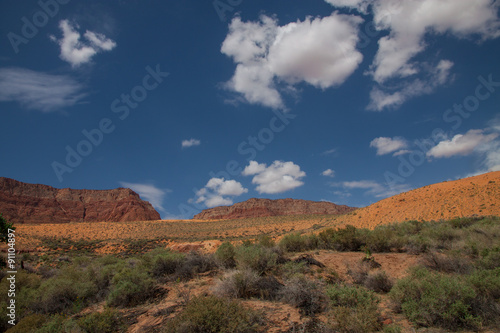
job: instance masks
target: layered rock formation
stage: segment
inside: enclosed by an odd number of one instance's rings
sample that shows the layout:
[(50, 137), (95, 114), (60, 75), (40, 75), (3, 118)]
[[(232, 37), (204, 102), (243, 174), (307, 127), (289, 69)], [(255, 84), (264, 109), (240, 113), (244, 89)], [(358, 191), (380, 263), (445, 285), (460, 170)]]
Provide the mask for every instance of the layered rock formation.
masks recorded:
[(160, 216), (150, 203), (141, 199), (138, 194), (130, 189), (120, 188), (109, 190), (76, 190), (67, 188), (63, 189), (57, 189), (47, 185), (23, 183), (9, 178), (0, 177), (0, 212), (9, 222), (18, 223), (62, 223), (66, 222), (129, 221), (159, 220)]
[(289, 199), (276, 199), (278, 200), (252, 198), (246, 201), (235, 204), (231, 206), (222, 206), (204, 210), (200, 213), (194, 216), (193, 219), (233, 219), (255, 217), (290, 215), (328, 214), (345, 214), (357, 208), (350, 207), (343, 205), (338, 205), (328, 202), (318, 202), (305, 200)]

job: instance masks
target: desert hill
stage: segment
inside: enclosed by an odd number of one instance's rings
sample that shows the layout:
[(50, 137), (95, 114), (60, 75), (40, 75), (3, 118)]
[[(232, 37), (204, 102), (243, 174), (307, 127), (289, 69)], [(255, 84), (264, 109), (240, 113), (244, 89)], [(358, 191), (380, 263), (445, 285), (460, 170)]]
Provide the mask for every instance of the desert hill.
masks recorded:
[(318, 202), (305, 200), (289, 199), (277, 199), (277, 200), (253, 198), (246, 201), (235, 204), (231, 206), (222, 206), (204, 210), (192, 218), (201, 220), (212, 219), (233, 219), (257, 217), (292, 215), (327, 214), (344, 214), (357, 209), (343, 205), (338, 205), (328, 202)]
[(109, 190), (77, 190), (68, 188), (60, 189), (45, 185), (24, 183), (10, 178), (0, 177), (0, 211), (7, 220), (14, 223), (47, 223), (80, 222), (111, 221), (117, 222), (128, 221), (160, 220), (160, 216), (150, 203), (140, 199), (139, 195), (130, 189), (120, 188)]
[(449, 219), (458, 217), (500, 215), (500, 171), (497, 171), (458, 180), (439, 183), (426, 186), (381, 200), (369, 206), (360, 209), (335, 219), (335, 223), (351, 224), (357, 227), (373, 228), (378, 225), (409, 220), (434, 220)]

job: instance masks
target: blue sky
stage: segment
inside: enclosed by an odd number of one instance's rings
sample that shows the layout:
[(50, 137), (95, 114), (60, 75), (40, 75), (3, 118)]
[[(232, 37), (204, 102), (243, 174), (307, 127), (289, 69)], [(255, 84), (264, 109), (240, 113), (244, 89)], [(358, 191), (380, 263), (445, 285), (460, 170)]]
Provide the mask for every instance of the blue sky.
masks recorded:
[(252, 197), (322, 200), (354, 206), (365, 206), (391, 195), (429, 184), (500, 169), (500, 24), (498, 2), (487, 0), (372, 0), (251, 1), (247, 0), (183, 1), (78, 1), (74, 0), (0, 1), (0, 109), (2, 129), (0, 133), (0, 176), (62, 188), (106, 189), (129, 186), (154, 205), (164, 218), (189, 218), (204, 208), (240, 202)]

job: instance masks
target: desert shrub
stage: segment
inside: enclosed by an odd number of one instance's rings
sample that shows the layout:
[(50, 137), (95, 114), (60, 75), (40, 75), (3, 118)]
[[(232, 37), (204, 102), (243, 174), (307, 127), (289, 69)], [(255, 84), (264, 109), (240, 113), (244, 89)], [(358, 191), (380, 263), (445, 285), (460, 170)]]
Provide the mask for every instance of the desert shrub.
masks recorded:
[(325, 248), (332, 249), (340, 251), (360, 251), (361, 246), (365, 245), (364, 237), (365, 239), (365, 232), (363, 232), (351, 225), (347, 225), (345, 228), (336, 230), (328, 229), (320, 233), (318, 237), (320, 246)]
[(375, 252), (390, 252), (391, 248), (395, 245), (394, 242), (396, 235), (395, 231), (389, 228), (385, 227), (378, 227), (373, 230), (367, 234), (366, 239), (366, 246), (370, 251)]
[(39, 288), (31, 294), (32, 300), (30, 307), (37, 312), (54, 314), (57, 313), (69, 313), (78, 311), (95, 296), (98, 290), (96, 286), (93, 282), (86, 279), (84, 274), (76, 266), (69, 266), (62, 270), (55, 276), (42, 282)]
[(494, 269), (500, 267), (500, 247), (489, 249), (484, 249), (481, 253), (481, 257), (478, 263), (479, 267), (483, 269)]
[(348, 307), (352, 308), (363, 307), (367, 307), (376, 308), (379, 301), (378, 297), (372, 292), (362, 287), (356, 286), (350, 286), (342, 284), (337, 284), (327, 288), (326, 293), (333, 307)]
[(214, 255), (218, 263), (222, 266), (226, 268), (232, 268), (236, 266), (235, 255), (236, 255), (236, 251), (234, 246), (229, 242), (223, 242), (217, 249)]
[(475, 314), (479, 315), (483, 319), (485, 323), (498, 323), (500, 320), (500, 267), (493, 270), (488, 270), (476, 271), (468, 277), (467, 282), (476, 290), (476, 296), (472, 303), (472, 308)]
[[(4, 326), (0, 326), (2, 332), (15, 333), (19, 333), (34, 332), (44, 324), (48, 320), (45, 316), (41, 314), (32, 314), (25, 317), (18, 321), (15, 326), (8, 324)], [(8, 320), (2, 320), (2, 324)], [(2, 317), (3, 319), (7, 317)]]
[(369, 332), (376, 331), (381, 327), (378, 319), (380, 315), (378, 308), (379, 298), (372, 292), (362, 287), (337, 284), (330, 287), (325, 291), (332, 306), (333, 321), (332, 325), (335, 330), (339, 332)]
[(447, 222), (448, 225), (455, 229), (462, 229), (471, 227), (471, 226), (476, 224), (480, 221), (484, 219), (480, 217), (467, 217), (465, 218), (458, 218), (452, 219), (448, 221)]
[(271, 248), (275, 246), (276, 245), (274, 240), (268, 235), (262, 235), (258, 237), (258, 244), (264, 247)]
[(440, 254), (434, 251), (426, 253), (423, 257), (423, 265), (428, 268), (438, 271), (446, 273), (451, 273), (468, 274), (473, 270), (473, 266), (470, 260), (458, 254), (446, 255)]
[(418, 235), (412, 235), (408, 237), (406, 241), (406, 246), (405, 244), (404, 249), (407, 253), (416, 255), (421, 254), (426, 252), (431, 248), (432, 244), (430, 239), (421, 235), (417, 234)]
[(388, 325), (383, 327), (383, 332), (386, 333), (400, 333), (402, 332), (402, 328), (400, 326), (393, 324)]
[(126, 268), (118, 273), (112, 278), (110, 291), (107, 299), (107, 303), (109, 306), (120, 307), (127, 307), (136, 305), (142, 303), (153, 296), (155, 292), (155, 286), (152, 279), (142, 268), (137, 267), (135, 268)]
[(174, 277), (175, 279), (186, 280), (190, 279), (197, 274), (204, 273), (213, 269), (217, 266), (212, 256), (208, 255), (201, 254), (197, 252), (192, 252), (187, 255), (185, 259), (177, 269), (176, 269)]
[(77, 322), (78, 326), (86, 333), (107, 333), (124, 332), (126, 331), (121, 314), (116, 310), (110, 309), (108, 308), (102, 312), (98, 312), (87, 315), (78, 319)]
[(348, 267), (347, 273), (352, 279), (353, 283), (360, 285), (363, 285), (368, 277), (370, 269), (370, 263), (368, 262), (362, 261), (360, 262), (355, 264), (355, 265)]
[(255, 297), (265, 299), (275, 299), (278, 292), (282, 285), (272, 276), (260, 276), (252, 270), (245, 270), (243, 271), (235, 271), (227, 273), (214, 287), (214, 294), (221, 297), (244, 298), (251, 298)]
[(259, 313), (244, 307), (236, 301), (212, 296), (200, 296), (189, 301), (184, 310), (172, 320), (168, 324), (165, 330), (166, 333), (246, 333), (259, 332), (258, 328), (261, 322)]
[(284, 277), (286, 278), (290, 278), (296, 275), (301, 275), (309, 271), (309, 267), (307, 266), (305, 262), (299, 262), (289, 261), (282, 265), (281, 267), (281, 271)]
[(439, 273), (431, 272), (424, 268), (417, 268), (412, 271), (411, 275), (398, 281), (391, 291), (390, 295), (397, 308), (401, 310), (409, 320), (418, 325), (425, 326), (439, 326), (447, 329), (470, 328), (476, 328), (480, 326), (481, 320), (479, 316), (475, 314), (471, 306), (472, 302), (477, 296), (474, 288), (469, 285), (460, 277), (444, 275)]
[(333, 318), (330, 323), (335, 332), (346, 333), (356, 333), (377, 332), (381, 328), (381, 324), (378, 319), (380, 315), (376, 309), (363, 307), (352, 308), (348, 307), (336, 307), (331, 310), (331, 314)]
[(164, 251), (156, 254), (151, 254), (152, 257), (151, 262), (151, 267), (150, 269), (153, 276), (158, 277), (167, 275), (174, 274), (179, 267), (184, 263), (185, 259), (185, 255), (181, 253), (174, 252), (168, 251)]
[(80, 333), (84, 331), (78, 326), (75, 320), (66, 318), (65, 316), (58, 314), (52, 316), (38, 329), (32, 332), (39, 333)]
[(317, 248), (319, 243), (319, 237), (313, 234), (309, 235), (303, 235), (299, 233), (293, 233), (284, 236), (279, 242), (279, 246), (284, 250), (288, 252), (298, 252), (305, 251)]
[(251, 245), (247, 246), (241, 246), (236, 249), (235, 259), (239, 268), (243, 270), (248, 269), (254, 270), (260, 275), (262, 275), (268, 271), (273, 269), (276, 265), (278, 257), (278, 254), (271, 249), (267, 248), (257, 245)]
[(378, 272), (374, 274), (369, 274), (364, 282), (364, 286), (367, 288), (376, 292), (380, 292), (385, 293), (389, 292), (392, 288), (393, 287), (393, 283), (384, 271), (380, 272)]
[(326, 306), (326, 298), (321, 286), (317, 283), (308, 279), (304, 276), (294, 276), (286, 282), (284, 287), (279, 292), (281, 300), (298, 308), (303, 313), (307, 315), (315, 314), (324, 310)]

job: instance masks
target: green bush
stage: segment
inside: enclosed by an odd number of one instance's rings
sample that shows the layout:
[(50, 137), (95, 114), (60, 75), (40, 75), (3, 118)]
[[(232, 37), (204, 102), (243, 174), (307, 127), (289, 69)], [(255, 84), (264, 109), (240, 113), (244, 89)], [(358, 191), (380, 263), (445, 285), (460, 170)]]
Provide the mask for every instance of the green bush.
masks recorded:
[(362, 287), (356, 286), (350, 286), (341, 284), (337, 284), (329, 287), (326, 291), (326, 294), (328, 297), (332, 306), (337, 307), (351, 307), (349, 308), (365, 307), (376, 308), (379, 302), (379, 298), (372, 292)]
[(155, 286), (152, 278), (140, 267), (134, 268), (125, 268), (114, 276), (111, 282), (111, 288), (107, 300), (107, 305), (117, 307), (127, 307), (134, 306), (143, 302), (154, 296), (155, 290)]
[(324, 231), (319, 234), (319, 243), (322, 247), (339, 251), (359, 251), (362, 246), (367, 244), (364, 238), (366, 238), (366, 231), (364, 230), (362, 231), (351, 225), (347, 225), (345, 228), (336, 230), (328, 229)]
[(390, 228), (383, 226), (385, 227), (378, 227), (368, 233), (366, 239), (366, 247), (372, 252), (380, 253), (383, 252), (390, 252), (391, 249), (395, 244), (394, 240), (397, 239), (396, 232)]
[(198, 274), (207, 272), (215, 268), (216, 268), (216, 264), (212, 256), (208, 255), (201, 254), (196, 252), (190, 252), (183, 261), (180, 266), (176, 269), (174, 277), (176, 279), (184, 280), (188, 280), (192, 278)]
[(260, 331), (258, 328), (261, 323), (260, 314), (244, 307), (236, 301), (212, 296), (200, 296), (193, 299), (188, 303), (183, 311), (167, 324), (165, 332), (168, 333), (251, 333)]
[[(21, 333), (34, 332), (44, 324), (48, 320), (45, 316), (41, 314), (33, 314), (23, 318), (17, 322), (15, 326), (8, 324), (0, 330), (3, 332), (7, 331), (9, 333)], [(2, 317), (2, 322), (8, 321), (3, 319), (8, 317)]]
[(158, 254), (152, 256), (151, 263), (151, 267), (150, 269), (153, 276), (158, 277), (167, 275), (174, 274), (179, 267), (184, 263), (185, 259), (185, 255), (180, 253), (167, 251), (162, 253)]
[(447, 273), (451, 273), (468, 274), (472, 272), (473, 268), (471, 261), (459, 253), (448, 255), (441, 254), (434, 251), (431, 251), (423, 256), (423, 262), (424, 266), (430, 269), (441, 272)]
[(313, 234), (309, 235), (303, 235), (299, 233), (293, 233), (284, 236), (279, 242), (279, 246), (284, 250), (288, 252), (298, 252), (305, 251), (318, 248), (319, 240), (318, 236)]
[(226, 268), (232, 268), (236, 266), (235, 255), (236, 255), (236, 251), (234, 246), (229, 242), (223, 242), (217, 249), (214, 255), (216, 259), (220, 265)]
[(253, 271), (249, 270), (237, 271), (231, 272), (225, 275), (222, 280), (217, 283), (214, 288), (214, 294), (222, 297), (245, 298), (253, 298), (253, 297), (271, 300), (276, 298), (276, 296), (282, 286), (273, 276), (260, 276)]
[(373, 332), (379, 330), (381, 326), (378, 319), (380, 316), (378, 309), (379, 298), (372, 292), (362, 287), (338, 284), (330, 287), (325, 291), (333, 308), (331, 312), (333, 316), (333, 320), (332, 325), (336, 332)]
[(38, 329), (32, 332), (37, 333), (79, 333), (84, 331), (78, 326), (75, 320), (71, 319), (59, 314), (57, 314), (52, 316)]
[(293, 276), (290, 280), (286, 281), (285, 286), (280, 290), (281, 300), (298, 308), (303, 314), (309, 315), (321, 312), (326, 308), (326, 298), (321, 286), (317, 283), (308, 279), (304, 276)]
[(236, 249), (235, 259), (239, 268), (243, 270), (248, 269), (253, 270), (261, 275), (275, 268), (277, 263), (278, 254), (271, 249), (260, 246), (255, 244), (253, 245), (245, 246), (241, 246)]
[(385, 293), (389, 292), (392, 288), (393, 287), (393, 283), (384, 271), (380, 272), (378, 272), (374, 274), (369, 274), (364, 282), (364, 286), (372, 291)]
[(473, 287), (467, 284), (463, 278), (431, 272), (424, 268), (415, 268), (410, 276), (398, 281), (391, 291), (390, 295), (395, 304), (405, 315), (408, 319), (418, 325), (425, 326), (439, 326), (447, 329), (470, 328), (478, 328), (481, 323), (481, 319), (473, 310), (471, 305), (477, 295)]
[(262, 235), (258, 237), (258, 244), (264, 247), (271, 248), (275, 246), (276, 245), (274, 240), (268, 235)]
[(116, 310), (110, 309), (108, 308), (102, 312), (98, 312), (87, 315), (78, 319), (77, 322), (78, 326), (86, 333), (107, 333), (124, 332), (126, 331), (121, 314)]
[(484, 269), (494, 269), (500, 267), (500, 247), (495, 248), (482, 250), (481, 257), (479, 261), (479, 266)]

